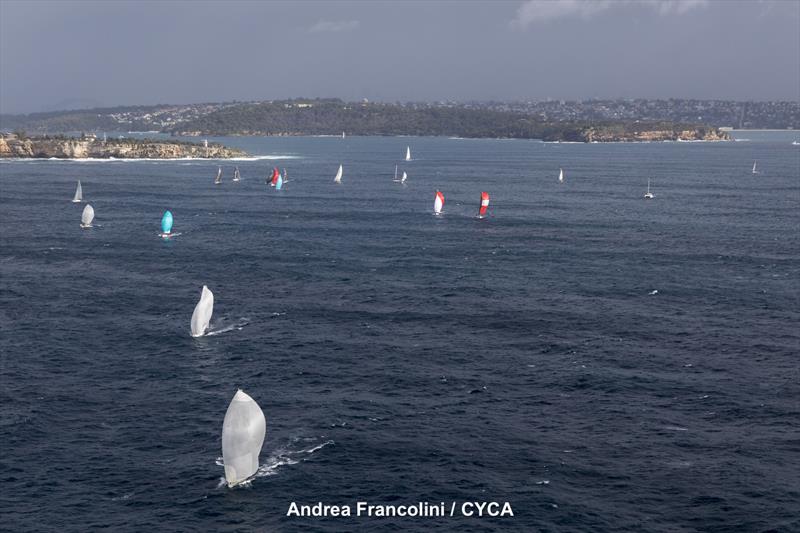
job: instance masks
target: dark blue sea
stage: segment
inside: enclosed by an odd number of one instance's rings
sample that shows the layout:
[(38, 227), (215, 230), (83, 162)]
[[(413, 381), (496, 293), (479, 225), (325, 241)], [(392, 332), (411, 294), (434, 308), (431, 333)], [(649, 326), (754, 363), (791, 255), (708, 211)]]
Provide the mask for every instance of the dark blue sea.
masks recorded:
[[(221, 138), (261, 158), (222, 163), (225, 182), (213, 185), (218, 161), (0, 161), (0, 413), (1, 529), (5, 531), (496, 531), (800, 531), (800, 147), (768, 136), (760, 142), (619, 144), (549, 144), (527, 141), (430, 138)], [(253, 397), (266, 414), (267, 430), (259, 474), (249, 485), (231, 490), (223, 485), (220, 436), (225, 410), (238, 387)], [(290, 503), (351, 505), (359, 501), (380, 504), (510, 502), (514, 517), (376, 518), (287, 518)], [(191, 339), (188, 322), (205, 283), (216, 295), (210, 336)], [(77, 179), (96, 214), (94, 229), (79, 228), (83, 206), (71, 203)], [(264, 183), (275, 165), (288, 170), (289, 181), (279, 193)], [(159, 239), (161, 214), (171, 209), (179, 237)], [(476, 219), (481, 190), (491, 194), (490, 217)], [(445, 194), (444, 216), (431, 215), (436, 188)], [(395, 164), (409, 175), (406, 187), (392, 182)], [(339, 163), (345, 167), (341, 186), (332, 184)], [(234, 163), (241, 169), (242, 182), (231, 183)], [(648, 177), (655, 199), (644, 201)], [(400, 160), (410, 145), (413, 161)]]

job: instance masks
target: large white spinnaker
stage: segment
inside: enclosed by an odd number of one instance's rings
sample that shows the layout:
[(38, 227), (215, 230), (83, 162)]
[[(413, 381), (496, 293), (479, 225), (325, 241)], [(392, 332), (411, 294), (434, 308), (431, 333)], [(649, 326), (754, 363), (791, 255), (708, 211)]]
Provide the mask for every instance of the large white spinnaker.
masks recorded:
[(334, 183), (340, 184), (341, 182), (342, 177), (343, 173), (343, 166), (340, 164), (338, 171), (334, 179)]
[(266, 422), (263, 412), (257, 403), (248, 395), (239, 389), (231, 401), (224, 418), (222, 433), (222, 450), (226, 482), (228, 486), (232, 487), (247, 480), (257, 472), (259, 463), (259, 456), (265, 436)]
[(73, 199), (72, 202), (77, 203), (78, 203), (82, 201), (82, 188), (80, 180), (78, 180), (76, 191)]
[(92, 222), (94, 218), (94, 210), (91, 205), (87, 204), (84, 209), (82, 213), (81, 220), (81, 228), (92, 228)]
[(213, 314), (214, 296), (212, 292), (204, 285), (202, 289), (201, 297), (193, 312), (191, 320), (191, 333), (192, 337), (196, 337), (203, 336), (209, 327), (210, 320)]
[(435, 194), (434, 209), (434, 214), (438, 216), (441, 212), (444, 205), (444, 200), (445, 202), (444, 196), (441, 192), (437, 190)]

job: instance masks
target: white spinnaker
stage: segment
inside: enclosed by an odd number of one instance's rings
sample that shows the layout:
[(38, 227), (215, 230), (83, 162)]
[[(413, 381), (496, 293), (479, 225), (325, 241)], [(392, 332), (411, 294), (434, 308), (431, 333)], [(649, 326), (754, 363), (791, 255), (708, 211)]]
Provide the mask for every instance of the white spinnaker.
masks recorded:
[(76, 203), (81, 202), (82, 200), (82, 188), (80, 180), (78, 180), (76, 191), (74, 197), (72, 201)]
[(226, 481), (230, 488), (246, 480), (257, 472), (259, 455), (265, 438), (266, 424), (263, 412), (256, 402), (248, 395), (239, 389), (231, 402), (225, 415), (222, 432), (222, 449)]
[(191, 320), (191, 336), (196, 337), (204, 335), (208, 328), (213, 312), (214, 297), (212, 292), (204, 285), (202, 290), (201, 297), (193, 312)]
[(340, 164), (338, 171), (334, 179), (335, 184), (336, 183), (341, 183), (341, 181), (343, 173), (343, 165)]
[(438, 191), (437, 191), (435, 196), (434, 207), (434, 213), (438, 215), (439, 214), (440, 214), (443, 207), (444, 203), (443, 195)]
[(81, 220), (81, 225), (85, 227), (90, 227), (94, 217), (94, 210), (91, 205), (87, 204), (84, 209), (82, 213)]

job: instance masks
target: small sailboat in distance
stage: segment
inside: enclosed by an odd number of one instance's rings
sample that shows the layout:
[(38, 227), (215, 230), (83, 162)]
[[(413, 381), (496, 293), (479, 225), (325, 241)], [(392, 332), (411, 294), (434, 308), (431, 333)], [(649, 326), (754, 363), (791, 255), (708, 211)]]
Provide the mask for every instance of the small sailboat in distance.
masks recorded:
[(490, 196), (488, 192), (481, 192), (481, 196), (480, 200), (478, 218), (482, 219), (486, 217), (487, 212), (490, 200)]
[(757, 161), (758, 160), (754, 161), (752, 169), (752, 174), (758, 174), (759, 172), (757, 169)]
[(411, 161), (411, 157), (410, 146), (407, 146), (407, 149), (405, 157), (405, 161)]
[(278, 178), (281, 176), (277, 167), (274, 167), (270, 182), (270, 186), (274, 186), (277, 184)]
[(339, 168), (336, 175), (334, 179), (334, 183), (339, 184), (341, 183), (341, 181), (343, 173), (343, 165), (340, 164)]
[(221, 166), (219, 167), (218, 168), (218, 172), (215, 178), (214, 183), (215, 184), (221, 184), (222, 182), (222, 170)]
[(563, 169), (560, 169), (559, 175), (558, 178), (559, 183), (563, 183), (564, 181), (564, 174)]
[(201, 297), (194, 310), (191, 319), (191, 333), (192, 337), (199, 337), (205, 334), (209, 327), (210, 320), (213, 314), (214, 296), (212, 292), (204, 285), (201, 293)]
[(648, 181), (647, 190), (645, 194), (644, 193), (644, 198), (647, 199), (652, 199), (654, 198), (654, 194), (650, 191), (650, 180), (648, 177)]
[(171, 231), (173, 224), (173, 216), (171, 211), (167, 210), (163, 214), (161, 222), (161, 231), (160, 237), (165, 238), (169, 238), (171, 235)]
[(91, 228), (93, 219), (95, 215), (93, 207), (89, 204), (87, 204), (84, 209), (82, 213), (81, 220), (81, 228)]
[(232, 181), (235, 182), (239, 182), (240, 180), (240, 172), (238, 166), (236, 166), (234, 170), (234, 172)]
[(434, 207), (434, 215), (440, 215), (442, 211), (444, 204), (445, 199), (443, 193), (437, 190), (435, 194)]
[(80, 180), (78, 180), (77, 185), (77, 186), (74, 197), (72, 200), (73, 203), (80, 203), (82, 200), (82, 188)]
[(345, 132), (343, 131), (342, 130), (342, 134), (341, 138), (344, 139), (346, 138)]
[(248, 395), (239, 389), (230, 403), (224, 418), (222, 432), (222, 448), (225, 477), (228, 487), (231, 488), (247, 480), (257, 472), (259, 464), (259, 457), (265, 436), (266, 430), (266, 421), (263, 412), (257, 403)]

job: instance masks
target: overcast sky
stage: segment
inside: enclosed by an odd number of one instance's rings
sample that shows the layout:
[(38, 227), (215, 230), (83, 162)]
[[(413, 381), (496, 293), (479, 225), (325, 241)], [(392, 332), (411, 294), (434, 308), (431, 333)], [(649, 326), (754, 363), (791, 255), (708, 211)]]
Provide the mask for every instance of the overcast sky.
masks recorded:
[(206, 1), (158, 2), (117, 0), (102, 2), (0, 0), (0, 112), (13, 113), (103, 105), (207, 102), (272, 99), (303, 96), (392, 101), (574, 99), (617, 97), (667, 98), (672, 97), (769, 100), (800, 100), (800, 1), (630, 0), (566, 0), (427, 2), (310, 2)]

